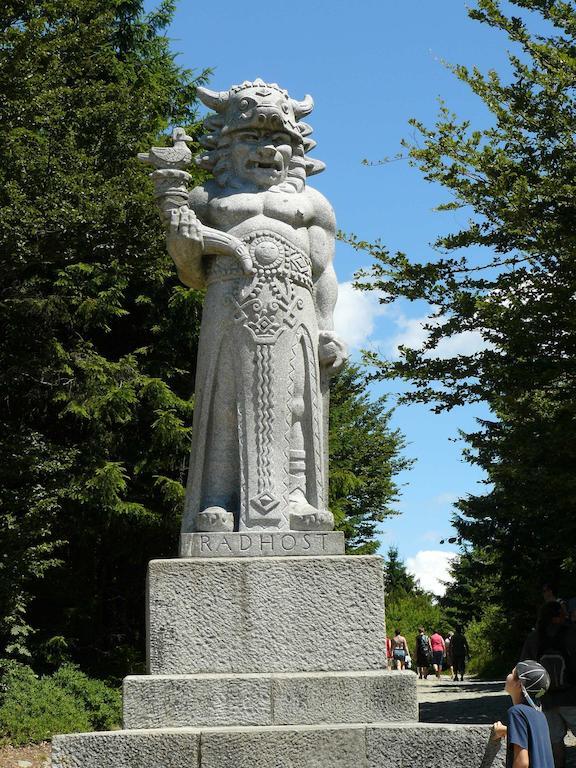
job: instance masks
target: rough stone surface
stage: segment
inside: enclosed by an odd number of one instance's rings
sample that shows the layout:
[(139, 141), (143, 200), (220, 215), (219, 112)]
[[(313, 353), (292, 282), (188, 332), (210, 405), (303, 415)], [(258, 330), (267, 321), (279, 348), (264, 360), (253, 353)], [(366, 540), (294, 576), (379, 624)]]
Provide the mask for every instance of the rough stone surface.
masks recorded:
[(365, 742), (365, 729), (361, 727), (306, 728), (301, 726), (288, 728), (275, 727), (265, 730), (249, 730), (231, 729), (224, 731), (208, 731), (202, 734), (202, 768), (367, 768)]
[(383, 672), (319, 673), (308, 675), (274, 675), (273, 688), (274, 724), (282, 724), (348, 723), (394, 721), (417, 721), (418, 713), (415, 675), (410, 672)]
[[(505, 761), (505, 750), (501, 747), (495, 756), (492, 747), (486, 755), (490, 732), (490, 726), (421, 724), (415, 725), (403, 724), (382, 726), (378, 725), (369, 725), (366, 729), (366, 744), (367, 766), (377, 768), (412, 768), (418, 766), (429, 768), (503, 768)], [(483, 762), (484, 755), (489, 759)]]
[(481, 726), (414, 724), (405, 725), (372, 723), (368, 725), (276, 726), (265, 728), (219, 728), (113, 732), (59, 736), (53, 738), (53, 763), (56, 768), (190, 768), (414, 768), (500, 768), (504, 765), (502, 748), (491, 764), (482, 763), (490, 730), (489, 726)]
[(279, 85), (247, 81), (219, 94), (198, 87), (199, 98), (219, 114), (208, 119), (208, 134), (199, 140), (204, 148), (198, 162), (213, 173), (213, 178), (188, 192), (186, 185), (192, 177), (182, 170), (185, 141), (168, 149), (155, 148), (139, 157), (158, 168), (152, 175), (157, 205), (167, 228), (167, 247), (183, 283), (194, 288), (206, 288), (199, 344), (191, 457), (182, 532), (331, 531), (335, 522), (327, 507), (327, 436), (329, 379), (342, 367), (347, 354), (345, 344), (334, 331), (333, 314), (337, 296), (337, 278), (332, 266), (336, 224), (331, 206), (321, 193), (307, 186), (306, 176), (323, 170), (324, 164), (306, 155), (315, 144), (310, 138), (311, 126), (299, 120), (313, 110), (313, 100), (295, 101)]
[(181, 768), (185, 766), (191, 768), (199, 765), (199, 755), (200, 735), (198, 731), (162, 730), (164, 731), (119, 731), (62, 735), (53, 737), (52, 746), (52, 767), (57, 768)]
[(259, 557), (284, 556), (343, 555), (345, 550), (344, 534), (340, 532), (313, 532), (291, 531), (293, 532), (213, 533), (182, 533), (180, 539), (180, 557), (186, 558), (207, 557)]
[(301, 558), (183, 559), (152, 561), (149, 566), (148, 587), (148, 670), (150, 674), (174, 674), (333, 671), (380, 669), (386, 668), (382, 559), (372, 556)]
[(416, 676), (410, 672), (371, 671), (367, 672), (249, 675), (131, 676), (124, 679), (124, 728), (155, 728), (205, 726), (279, 725), (327, 723), (346, 723), (396, 721), (417, 721)]
[(273, 725), (271, 679), (259, 675), (241, 676), (207, 675), (187, 676), (132, 676), (125, 678), (123, 685), (123, 728), (153, 728), (232, 725)]

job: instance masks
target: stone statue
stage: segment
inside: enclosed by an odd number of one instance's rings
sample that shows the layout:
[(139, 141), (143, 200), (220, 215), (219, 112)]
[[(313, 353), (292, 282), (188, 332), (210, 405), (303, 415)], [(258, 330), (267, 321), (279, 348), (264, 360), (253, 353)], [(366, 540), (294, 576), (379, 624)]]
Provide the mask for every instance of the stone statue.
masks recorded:
[[(278, 86), (258, 79), (218, 93), (199, 87), (198, 97), (217, 113), (205, 119), (207, 133), (200, 141), (205, 150), (195, 161), (213, 174), (213, 179), (187, 192), (188, 173), (168, 163), (151, 174), (155, 182), (157, 202), (167, 226), (167, 247), (182, 281), (192, 288), (206, 288), (198, 360), (192, 449), (182, 532), (273, 531), (331, 531), (334, 517), (327, 509), (325, 438), (328, 379), (344, 364), (346, 349), (333, 330), (333, 312), (338, 292), (333, 263), (335, 220), (331, 206), (319, 192), (307, 186), (306, 177), (325, 169), (323, 164), (306, 156), (316, 143), (310, 138), (312, 128), (299, 120), (313, 110), (312, 97), (297, 102)], [(159, 168), (158, 156), (153, 150), (142, 158)]]

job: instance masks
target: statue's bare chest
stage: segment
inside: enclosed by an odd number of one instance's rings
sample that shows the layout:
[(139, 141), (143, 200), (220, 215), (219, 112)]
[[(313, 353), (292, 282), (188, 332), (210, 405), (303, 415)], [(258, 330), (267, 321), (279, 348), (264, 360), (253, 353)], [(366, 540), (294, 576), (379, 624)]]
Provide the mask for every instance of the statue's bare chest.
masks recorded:
[(246, 226), (254, 226), (258, 221), (258, 226), (274, 230), (279, 224), (281, 231), (285, 230), (286, 225), (296, 229), (307, 226), (311, 221), (313, 210), (311, 203), (305, 194), (277, 192), (264, 192), (260, 193), (244, 193), (212, 198), (209, 203), (209, 225), (227, 231), (239, 229), (244, 230)]

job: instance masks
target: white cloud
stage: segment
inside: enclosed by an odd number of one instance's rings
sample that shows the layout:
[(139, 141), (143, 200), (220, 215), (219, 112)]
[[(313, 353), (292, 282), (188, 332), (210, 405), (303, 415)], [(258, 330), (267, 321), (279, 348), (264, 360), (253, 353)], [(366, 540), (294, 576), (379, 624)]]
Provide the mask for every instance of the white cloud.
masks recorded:
[(435, 350), (434, 355), (443, 358), (449, 358), (459, 354), (466, 355), (470, 355), (488, 348), (491, 346), (483, 337), (479, 331), (465, 331), (450, 338), (442, 339)]
[(338, 300), (335, 308), (334, 319), (335, 329), (339, 336), (345, 340), (351, 350), (359, 349), (368, 345), (373, 332), (376, 317), (385, 313), (386, 308), (379, 303), (376, 294), (359, 291), (354, 288), (352, 282), (345, 282), (338, 285)]
[(421, 347), (428, 337), (428, 333), (424, 330), (423, 324), (428, 318), (410, 318), (400, 313), (393, 320), (399, 331), (394, 335), (390, 341), (390, 349), (394, 357), (399, 357), (398, 346), (404, 346), (417, 349)]
[[(335, 330), (344, 340), (352, 351), (376, 346), (383, 347), (392, 358), (399, 358), (399, 346), (417, 349), (422, 347), (427, 340), (429, 332), (425, 330), (424, 325), (437, 325), (441, 320), (432, 317), (433, 307), (430, 314), (418, 317), (410, 317), (403, 313), (397, 305), (383, 305), (379, 303), (377, 294), (373, 292), (365, 292), (355, 289), (351, 281), (338, 284), (338, 300), (335, 308), (334, 317)], [(479, 331), (465, 331), (449, 338), (442, 339), (434, 350), (425, 354), (446, 359), (459, 354), (469, 355), (490, 347), (490, 343), (485, 341)], [(374, 332), (376, 318), (385, 315), (393, 329), (391, 338), (381, 342), (382, 329), (379, 330), (378, 339), (371, 338)]]
[[(428, 331), (425, 330), (424, 325), (436, 325), (441, 321), (428, 315), (416, 318), (408, 317), (398, 310), (392, 319), (394, 323), (399, 330), (392, 338), (389, 343), (389, 352), (395, 358), (399, 357), (398, 347), (404, 346), (416, 349), (421, 348), (428, 337)], [(441, 339), (436, 348), (425, 355), (446, 359), (459, 354), (470, 355), (490, 347), (489, 342), (485, 341), (480, 331), (465, 331), (448, 338)]]
[(458, 555), (453, 552), (449, 552), (433, 550), (421, 550), (413, 557), (406, 558), (406, 569), (418, 579), (422, 588), (438, 596), (444, 595), (446, 587), (440, 582), (447, 581), (451, 581), (448, 571), (451, 561)]

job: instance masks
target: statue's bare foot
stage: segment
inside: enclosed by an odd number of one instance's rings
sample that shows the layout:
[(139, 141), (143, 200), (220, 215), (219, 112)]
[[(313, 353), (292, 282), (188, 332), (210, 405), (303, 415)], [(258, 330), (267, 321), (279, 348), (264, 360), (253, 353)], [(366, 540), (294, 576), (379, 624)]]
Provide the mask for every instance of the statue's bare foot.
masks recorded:
[(232, 532), (234, 527), (234, 515), (223, 508), (217, 506), (213, 506), (205, 509), (198, 514), (196, 521), (196, 529), (200, 532)]
[(290, 530), (318, 531), (332, 531), (334, 527), (334, 519), (332, 513), (327, 510), (320, 510), (305, 502), (299, 502), (290, 504)]

